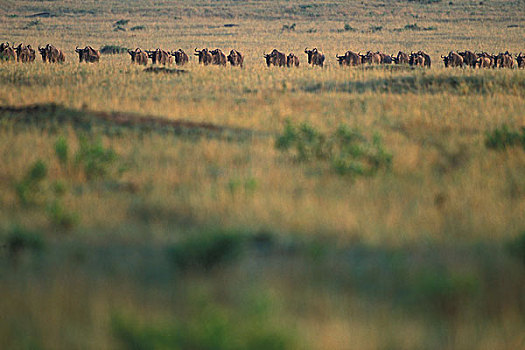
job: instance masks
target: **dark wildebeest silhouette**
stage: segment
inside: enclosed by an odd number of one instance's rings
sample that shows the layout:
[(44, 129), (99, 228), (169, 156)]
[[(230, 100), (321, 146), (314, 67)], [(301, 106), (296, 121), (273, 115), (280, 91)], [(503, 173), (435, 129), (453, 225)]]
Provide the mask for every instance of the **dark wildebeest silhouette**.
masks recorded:
[(316, 48), (312, 50), (308, 50), (306, 47), (304, 52), (308, 55), (308, 64), (310, 64), (313, 66), (317, 66), (324, 67), (325, 55)]
[(196, 47), (195, 49), (195, 55), (199, 57), (199, 63), (205, 65), (207, 65), (212, 64), (213, 58), (212, 54), (210, 52), (207, 48), (205, 48), (199, 51)]
[(228, 62), (230, 62), (231, 66), (236, 66), (243, 67), (244, 58), (242, 54), (239, 51), (235, 50), (231, 50), (228, 56), (227, 57)]
[(474, 68), (476, 67), (477, 58), (478, 58), (476, 54), (468, 50), (464, 50), (466, 51), (460, 52), (457, 53), (463, 58), (463, 63), (467, 66)]
[(94, 63), (99, 62), (100, 58), (100, 51), (94, 49), (90, 46), (87, 46), (83, 49), (79, 49), (78, 47), (74, 50), (78, 53), (79, 57), (79, 62)]
[(184, 65), (189, 62), (189, 58), (187, 54), (181, 49), (180, 49), (176, 51), (172, 51), (171, 54), (174, 58), (176, 64), (181, 66)]
[(10, 46), (8, 42), (4, 43), (0, 43), (0, 60), (4, 60), (7, 61), (11, 60), (15, 61), (16, 59), (16, 53), (14, 48)]
[(287, 57), (287, 67), (299, 67), (300, 64), (299, 59), (294, 53), (290, 53)]
[(266, 63), (268, 67), (272, 65), (280, 67), (285, 67), (286, 65), (286, 56), (284, 53), (280, 52), (276, 49), (275, 49), (269, 54), (263, 54), (263, 56), (266, 60)]
[(361, 57), (359, 54), (352, 51), (348, 51), (342, 56), (335, 55), (338, 60), (340, 65), (343, 66), (356, 66), (361, 64)]
[(393, 59), (395, 64), (409, 64), (409, 55), (404, 52), (400, 51), (399, 51), (396, 57)]
[(217, 48), (209, 52), (212, 54), (212, 64), (215, 65), (220, 65), (225, 66), (227, 61), (226, 56), (221, 50)]
[(147, 65), (148, 61), (148, 54), (144, 51), (137, 47), (134, 51), (128, 50), (128, 52), (131, 57), (131, 62), (140, 65)]
[(28, 63), (34, 62), (36, 57), (36, 53), (34, 49), (32, 49), (31, 45), (27, 45), (27, 46), (22, 43), (20, 43), (15, 49), (15, 50), (17, 57), (17, 62)]
[(152, 64), (171, 65), (172, 62), (173, 64), (173, 59), (172, 54), (159, 48), (155, 49), (157, 50), (147, 50), (148, 57), (152, 59)]
[(56, 63), (60, 63), (65, 62), (65, 56), (61, 50), (50, 44), (47, 44), (44, 48), (38, 47), (38, 49), (42, 57), (43, 62)]

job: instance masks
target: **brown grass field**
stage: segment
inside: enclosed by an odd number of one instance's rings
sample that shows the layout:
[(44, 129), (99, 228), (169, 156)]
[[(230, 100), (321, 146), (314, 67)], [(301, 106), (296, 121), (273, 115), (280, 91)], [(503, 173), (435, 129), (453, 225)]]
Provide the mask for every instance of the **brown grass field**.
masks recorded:
[[(525, 349), (525, 69), (444, 69), (440, 56), (454, 50), (525, 53), (525, 10), (523, 1), (351, 1), (336, 0), (206, 1), (90, 0), (20, 1), (0, 0), (0, 40), (37, 46), (52, 43), (66, 52), (65, 64), (24, 63), (0, 62), (0, 349)], [(130, 63), (129, 54), (102, 55), (99, 64), (79, 64), (75, 46), (179, 49), (192, 55), (185, 74), (154, 74)], [(339, 67), (334, 56), (348, 50), (388, 52), (426, 50), (434, 61), (431, 69), (391, 66)], [(237, 49), (245, 54), (245, 68), (199, 66), (193, 48)], [(274, 49), (298, 54), (302, 64), (298, 69), (267, 68), (262, 55)], [(325, 69), (308, 67), (304, 47), (318, 47), (328, 57)], [(130, 20), (116, 31), (116, 21)]]

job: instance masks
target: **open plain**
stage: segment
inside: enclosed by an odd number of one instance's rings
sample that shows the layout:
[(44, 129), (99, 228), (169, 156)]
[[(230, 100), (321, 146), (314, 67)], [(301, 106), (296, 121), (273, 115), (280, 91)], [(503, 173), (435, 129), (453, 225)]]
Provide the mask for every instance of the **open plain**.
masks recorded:
[[(208, 1), (92, 0), (18, 1), (0, 0), (0, 42), (32, 44), (33, 49), (51, 43), (65, 52), (65, 64), (6, 62), (0, 61), (0, 349), (525, 349), (525, 69), (444, 68), (440, 56), (454, 50), (525, 53), (525, 3), (521, 1), (351, 1), (335, 0)], [(153, 73), (131, 63), (129, 53), (103, 54), (97, 64), (78, 63), (75, 47), (102, 47), (185, 50), (191, 59), (180, 74)], [(432, 57), (431, 69), (392, 64), (340, 67), (334, 55), (348, 51), (397, 53), (424, 50)], [(199, 65), (193, 49), (236, 49), (245, 55), (244, 68)], [(298, 68), (266, 67), (263, 55), (275, 49), (299, 56)], [(325, 68), (307, 66), (305, 48), (316, 47), (326, 55)]]

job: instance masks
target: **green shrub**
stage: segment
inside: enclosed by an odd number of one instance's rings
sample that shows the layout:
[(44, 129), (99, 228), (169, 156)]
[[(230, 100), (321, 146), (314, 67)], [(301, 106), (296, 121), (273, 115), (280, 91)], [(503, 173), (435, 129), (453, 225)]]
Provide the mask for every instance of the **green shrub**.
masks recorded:
[(445, 316), (453, 317), (457, 314), (467, 301), (472, 301), (472, 299), (478, 291), (480, 286), (480, 282), (478, 278), (472, 274), (452, 272), (443, 268), (433, 267), (435, 268), (425, 269), (416, 274), (412, 282), (412, 286), (413, 300), (418, 306)]
[(57, 157), (62, 165), (63, 166), (67, 163), (68, 159), (68, 153), (69, 153), (68, 149), (69, 149), (67, 141), (62, 135), (55, 143), (55, 153)]
[(37, 200), (38, 195), (41, 190), (41, 182), (46, 178), (47, 174), (47, 166), (43, 161), (39, 160), (33, 164), (24, 177), (21, 181), (15, 184), (15, 189), (20, 203), (25, 206), (35, 204)]
[(522, 233), (511, 242), (507, 244), (507, 249), (511, 255), (512, 255), (521, 261), (524, 265), (525, 267), (525, 231), (522, 232)]
[(5, 243), (9, 253), (14, 255), (24, 250), (30, 250), (36, 252), (40, 252), (44, 248), (45, 244), (43, 237), (39, 234), (35, 232), (24, 229), (20, 227), (16, 226), (7, 235)]
[(183, 241), (176, 244), (169, 249), (169, 254), (173, 262), (179, 269), (184, 270), (192, 269), (199, 270), (209, 270), (217, 266), (220, 266), (232, 261), (239, 257), (242, 251), (243, 239), (239, 234), (219, 231), (190, 237)]
[(77, 214), (66, 209), (61, 201), (55, 200), (47, 206), (47, 215), (50, 221), (55, 227), (67, 230), (71, 229), (78, 224), (79, 218)]
[(355, 31), (357, 30), (350, 25), (351, 24), (346, 23), (344, 25), (344, 31)]
[(265, 310), (253, 312), (253, 305), (243, 305), (236, 307), (232, 305), (222, 305), (208, 297), (198, 302), (189, 300), (187, 308), (189, 309), (186, 315), (180, 315), (174, 320), (145, 325), (129, 317), (124, 317), (120, 315), (114, 316), (111, 323), (113, 334), (117, 340), (124, 349), (182, 349), (217, 350), (282, 350), (294, 348), (294, 339), (290, 334), (290, 330), (279, 328), (272, 324)]
[(75, 155), (75, 163), (82, 168), (88, 180), (103, 178), (111, 174), (113, 170), (112, 167), (118, 159), (118, 157), (112, 148), (105, 148), (100, 140), (94, 142), (90, 142), (85, 138), (80, 138), (80, 145), (79, 149)]
[[(119, 46), (117, 45), (104, 45), (100, 50), (101, 54), (116, 54), (127, 53), (128, 49), (129, 48)], [(120, 28), (123, 30), (125, 30), (126, 29), (121, 27), (117, 27), (115, 28)]]
[(144, 30), (146, 29), (146, 27), (142, 25), (138, 25), (140, 26), (135, 26), (130, 28), (131, 31), (135, 31)]
[(379, 169), (390, 169), (393, 157), (383, 147), (381, 138), (378, 134), (374, 135), (371, 142), (356, 129), (351, 129), (343, 125), (330, 134), (326, 135), (318, 131), (308, 124), (302, 124), (298, 127), (287, 120), (283, 133), (277, 137), (275, 147), (284, 152), (292, 149), (294, 158), (298, 161), (302, 162), (316, 160), (329, 162), (335, 172), (341, 175), (374, 175)]
[(126, 19), (122, 19), (120, 20), (115, 22), (114, 25), (115, 26), (124, 26), (128, 24), (129, 22), (130, 21)]
[(485, 142), (486, 147), (491, 149), (500, 150), (504, 150), (510, 147), (517, 146), (521, 145), (525, 150), (525, 127), (521, 127), (521, 132), (517, 130), (510, 130), (507, 125), (502, 125), (502, 126), (491, 131), (486, 133)]

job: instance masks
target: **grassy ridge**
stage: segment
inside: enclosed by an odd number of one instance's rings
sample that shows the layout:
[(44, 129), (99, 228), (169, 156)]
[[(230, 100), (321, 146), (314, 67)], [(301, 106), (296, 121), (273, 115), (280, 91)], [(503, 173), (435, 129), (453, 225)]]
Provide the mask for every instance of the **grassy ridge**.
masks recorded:
[[(517, 349), (522, 345), (525, 326), (524, 234), (525, 192), (525, 73), (521, 70), (444, 70), (436, 58), (452, 49), (523, 52), (520, 3), (511, 1), (366, 2), (354, 1), (259, 1), (134, 2), (89, 0), (80, 3), (17, 1), (0, 10), (0, 41), (51, 42), (66, 50), (68, 61), (62, 65), (0, 63), (0, 311), (0, 348), (13, 349), (135, 349), (193, 348), (206, 349), (428, 349)], [(246, 54), (246, 69), (200, 67), (193, 58), (183, 74), (152, 74), (130, 64), (128, 55), (104, 55), (99, 65), (76, 64), (73, 47), (85, 44), (193, 50), (194, 46), (236, 48)], [(432, 70), (391, 67), (339, 68), (333, 55), (349, 50), (427, 50), (434, 58)], [(294, 70), (265, 68), (262, 53), (275, 48), (298, 53), (303, 66)], [(319, 46), (329, 56), (325, 70), (305, 66), (304, 46)]]

